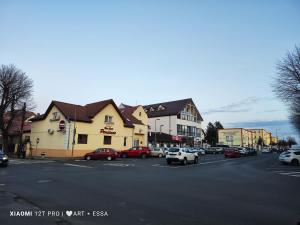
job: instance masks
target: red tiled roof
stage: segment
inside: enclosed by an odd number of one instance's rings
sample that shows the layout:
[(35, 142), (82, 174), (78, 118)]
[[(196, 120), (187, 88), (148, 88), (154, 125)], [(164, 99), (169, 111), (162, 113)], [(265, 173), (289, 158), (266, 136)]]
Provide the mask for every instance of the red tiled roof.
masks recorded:
[[(10, 129), (9, 127), (8, 133), (11, 135), (15, 135), (20, 134), (21, 130), (22, 120), (22, 112), (20, 111), (18, 111), (13, 121), (12, 122)], [(32, 131), (31, 130), (31, 122), (25, 121), (24, 120), (23, 131), (24, 133)], [(29, 119), (31, 117), (35, 116), (36, 114), (32, 112), (29, 111), (25, 113), (25, 120)], [(8, 123), (8, 121), (10, 118), (10, 112), (8, 112), (4, 114), (4, 123)]]
[(92, 123), (92, 118), (93, 118), (108, 105), (112, 104), (121, 117), (123, 121), (125, 126), (133, 127), (132, 126), (132, 125), (126, 121), (122, 114), (112, 99), (108, 99), (110, 100), (101, 101), (85, 105), (85, 106), (78, 105), (62, 102), (56, 101), (52, 101), (45, 113), (46, 114), (36, 116), (32, 121), (38, 121), (43, 120), (46, 118), (53, 106), (56, 106), (58, 109), (68, 120), (73, 121)]
[(135, 124), (144, 125), (142, 122), (142, 121), (139, 120), (133, 116), (134, 111), (139, 107), (137, 106), (131, 106), (123, 104), (123, 105), (125, 108), (120, 109), (121, 112), (126, 119), (128, 123), (129, 121), (131, 124)]

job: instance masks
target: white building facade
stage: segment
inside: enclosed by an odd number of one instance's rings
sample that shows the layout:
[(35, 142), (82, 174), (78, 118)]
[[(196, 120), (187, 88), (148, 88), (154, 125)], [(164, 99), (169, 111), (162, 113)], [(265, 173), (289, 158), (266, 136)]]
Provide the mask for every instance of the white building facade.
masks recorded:
[[(202, 128), (201, 123), (204, 121), (192, 99), (190, 98), (176, 101), (160, 103), (149, 105), (144, 106), (145, 111), (148, 115), (149, 121), (149, 136), (163, 133), (169, 135), (171, 139), (176, 143), (182, 146), (187, 145), (193, 146), (197, 146), (201, 145), (203, 137), (202, 132)], [(158, 139), (156, 144), (154, 140), (155, 145), (160, 142)]]

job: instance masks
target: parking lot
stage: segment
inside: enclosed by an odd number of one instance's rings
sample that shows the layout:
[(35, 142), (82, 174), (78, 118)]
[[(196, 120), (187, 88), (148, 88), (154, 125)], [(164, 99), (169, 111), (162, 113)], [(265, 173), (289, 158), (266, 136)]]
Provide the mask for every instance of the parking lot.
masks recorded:
[[(153, 158), (143, 159), (119, 159), (115, 161), (56, 160), (47, 159), (41, 160), (28, 160), (12, 159), (8, 168), (0, 168), (0, 212), (1, 224), (5, 225), (18, 224), (140, 224), (199, 224), (210, 225), (218, 224), (222, 225), (231, 224), (249, 225), (258, 224), (286, 224), (297, 225), (300, 220), (300, 167), (282, 165), (277, 161), (278, 154), (262, 155), (232, 159), (225, 159), (223, 155), (211, 155), (201, 156), (198, 164), (191, 164), (184, 166), (177, 164), (167, 165), (165, 159)], [(29, 209), (33, 211), (72, 211), (73, 215), (45, 216), (15, 217), (10, 215), (11, 210), (22, 210)], [(91, 215), (94, 211), (107, 213), (107, 215)], [(84, 216), (73, 213), (79, 211), (85, 211)]]

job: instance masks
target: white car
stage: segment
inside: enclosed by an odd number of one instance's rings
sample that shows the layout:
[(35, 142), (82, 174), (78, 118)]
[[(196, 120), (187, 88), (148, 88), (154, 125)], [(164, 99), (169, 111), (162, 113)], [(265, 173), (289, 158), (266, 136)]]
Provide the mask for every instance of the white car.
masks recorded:
[(270, 153), (271, 151), (271, 149), (269, 148), (263, 148), (262, 151), (262, 153)]
[(193, 152), (186, 148), (179, 148), (174, 147), (170, 148), (166, 157), (167, 164), (171, 164), (173, 162), (179, 162), (184, 165), (185, 165), (189, 162), (196, 164), (198, 163), (198, 154)]
[(280, 154), (279, 158), (280, 162), (284, 163), (285, 164), (299, 165), (300, 159), (300, 149), (290, 149), (292, 150), (288, 150)]
[(156, 147), (152, 149), (150, 149), (150, 155), (156, 157), (162, 158), (165, 154), (164, 150), (162, 149), (164, 148), (160, 148)]
[(191, 150), (198, 154), (198, 156), (203, 155), (205, 155), (206, 154), (204, 149), (202, 148), (194, 148)]

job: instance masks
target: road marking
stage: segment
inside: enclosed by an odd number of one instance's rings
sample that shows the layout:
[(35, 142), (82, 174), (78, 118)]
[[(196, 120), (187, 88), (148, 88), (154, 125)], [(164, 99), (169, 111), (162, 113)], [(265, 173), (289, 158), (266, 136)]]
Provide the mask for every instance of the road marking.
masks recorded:
[(116, 163), (105, 163), (102, 165), (106, 166), (110, 166), (121, 167), (129, 167), (129, 166), (133, 167), (136, 165), (134, 164), (130, 164)]
[(211, 161), (200, 163), (199, 162), (200, 165), (209, 164), (220, 162), (229, 161), (233, 160), (231, 159), (225, 159), (223, 160)]
[(0, 184), (0, 186), (5, 186), (7, 184)]
[(64, 163), (64, 165), (76, 167), (85, 168), (93, 168), (93, 167), (81, 165), (68, 163)]
[(300, 172), (290, 171), (283, 171), (285, 172), (281, 172), (278, 174), (285, 175), (298, 174), (300, 174)]
[(44, 183), (48, 183), (53, 181), (51, 180), (39, 180), (36, 182), (41, 184)]
[(184, 168), (190, 166), (190, 167), (193, 166), (197, 166), (202, 165), (215, 163), (227, 161), (231, 161), (233, 159), (225, 159), (223, 160), (211, 161), (199, 163), (197, 164), (189, 164), (185, 166), (172, 166), (157, 164), (151, 165), (154, 167), (160, 167), (175, 168)]
[(299, 175), (290, 175), (288, 176), (296, 177), (300, 177), (300, 173)]
[(25, 164), (37, 164), (52, 163), (56, 161), (50, 160), (28, 160), (24, 159), (26, 160), (11, 159), (10, 158), (9, 163), (14, 165)]
[(170, 168), (180, 168), (180, 166), (172, 166), (157, 164), (155, 164), (151, 166), (156, 167)]

